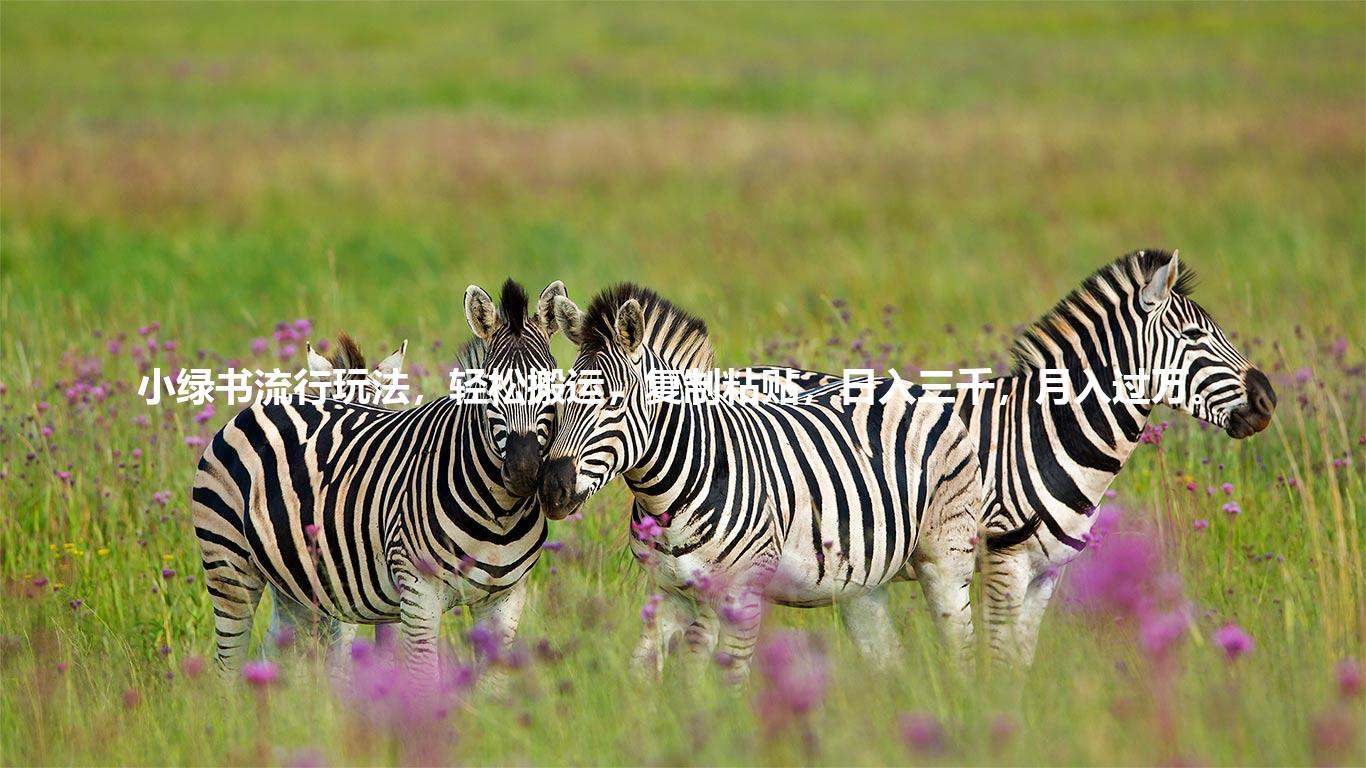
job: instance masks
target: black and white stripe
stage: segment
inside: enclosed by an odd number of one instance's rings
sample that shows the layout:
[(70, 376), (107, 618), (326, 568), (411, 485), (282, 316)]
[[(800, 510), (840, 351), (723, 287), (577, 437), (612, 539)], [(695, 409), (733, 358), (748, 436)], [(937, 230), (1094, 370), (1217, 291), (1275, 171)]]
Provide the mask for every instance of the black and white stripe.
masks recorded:
[(602, 371), (608, 393), (621, 393), (602, 405), (571, 403), (560, 408), (558, 428), (542, 478), (540, 498), (548, 513), (572, 510), (617, 475), (623, 475), (634, 496), (632, 522), (654, 517), (664, 525), (658, 541), (632, 540), (637, 557), (648, 560), (671, 608), (658, 637), (647, 636), (636, 656), (637, 663), (657, 659), (668, 634), (687, 626), (691, 645), (706, 643), (712, 627), (720, 626), (720, 649), (733, 663), (733, 676), (743, 679), (758, 629), (762, 599), (797, 607), (844, 603), (844, 617), (858, 647), (877, 662), (888, 663), (900, 646), (887, 612), (883, 587), (913, 569), (956, 655), (969, 648), (972, 627), (969, 592), (982, 496), (975, 452), (950, 403), (930, 404), (891, 380), (878, 381), (871, 405), (844, 400), (838, 387), (812, 390), (798, 403), (650, 403), (644, 394), (651, 370), (711, 369), (713, 352), (704, 325), (646, 289), (626, 284), (601, 293), (585, 313), (564, 297), (554, 300), (558, 323), (581, 349), (572, 369)]
[[(545, 519), (528, 489), (534, 489), (541, 453), (553, 431), (554, 407), (484, 405), (443, 398), (401, 412), (335, 401), (294, 399), (282, 404), (255, 405), (239, 413), (212, 440), (200, 462), (192, 493), (193, 517), (202, 552), (205, 581), (214, 605), (219, 664), (229, 670), (238, 668), (246, 656), (254, 609), (267, 583), (299, 609), (343, 623), (401, 623), (402, 648), (410, 663), (423, 668), (434, 664), (440, 615), (451, 606), (465, 605), (510, 642), (525, 601), (525, 577), (537, 560), (545, 535)], [(527, 294), (510, 280), (503, 287), (500, 310), (483, 290), (471, 285), (465, 296), (466, 317), (477, 336), (461, 354), (460, 366), (526, 373), (555, 367), (548, 341), (555, 328), (550, 302), (565, 292), (558, 280), (545, 290), (533, 315), (527, 318)]]
[[(1010, 375), (993, 380), (985, 392), (958, 391), (957, 410), (977, 446), (986, 488), (987, 553), (983, 564), (987, 622), (993, 653), (999, 661), (1029, 663), (1033, 657), (1039, 625), (1055, 587), (1060, 567), (1082, 550), (1102, 496), (1139, 442), (1154, 405), (1115, 402), (1115, 385), (1123, 376), (1144, 374), (1136, 397), (1176, 408), (1222, 428), (1235, 438), (1244, 438), (1268, 426), (1276, 397), (1264, 374), (1248, 363), (1204, 309), (1188, 297), (1195, 281), (1191, 272), (1181, 272), (1176, 253), (1148, 250), (1128, 254), (1096, 272), (1025, 332), (1015, 346), (1015, 367)], [(1045, 369), (1068, 370), (1073, 393), (1082, 393), (1090, 370), (1109, 403), (1092, 396), (1059, 405), (1040, 401)], [(1185, 402), (1174, 403), (1159, 395), (1158, 370), (1181, 371), (1186, 381)]]

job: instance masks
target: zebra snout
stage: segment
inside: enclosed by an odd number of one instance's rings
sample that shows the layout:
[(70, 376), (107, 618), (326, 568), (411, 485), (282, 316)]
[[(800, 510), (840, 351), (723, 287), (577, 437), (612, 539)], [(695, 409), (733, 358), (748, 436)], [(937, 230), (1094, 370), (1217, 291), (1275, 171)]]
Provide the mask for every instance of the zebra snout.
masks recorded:
[(549, 518), (556, 520), (562, 519), (570, 513), (576, 505), (575, 500), (575, 489), (577, 474), (573, 459), (568, 457), (554, 459), (544, 464), (540, 480), (540, 485), (538, 498), (543, 509)]
[(502, 479), (504, 487), (512, 494), (521, 497), (529, 496), (535, 493), (541, 465), (540, 447), (535, 434), (514, 434), (508, 436), (502, 470)]
[(1266, 375), (1258, 369), (1251, 368), (1244, 374), (1244, 385), (1246, 390), (1247, 404), (1234, 410), (1230, 417), (1227, 432), (1232, 438), (1241, 439), (1264, 430), (1269, 425), (1277, 403), (1277, 396)]

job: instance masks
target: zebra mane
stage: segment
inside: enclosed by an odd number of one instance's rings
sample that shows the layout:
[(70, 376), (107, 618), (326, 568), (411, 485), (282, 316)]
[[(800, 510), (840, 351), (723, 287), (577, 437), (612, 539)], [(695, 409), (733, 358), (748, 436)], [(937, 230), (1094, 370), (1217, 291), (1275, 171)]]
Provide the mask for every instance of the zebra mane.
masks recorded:
[(338, 334), (338, 349), (331, 355), (327, 359), (334, 369), (359, 370), (368, 369), (364, 356), (354, 339), (344, 331)]
[[(528, 294), (522, 286), (509, 277), (502, 286), (500, 292), (498, 312), (509, 333), (514, 336), (519, 336), (525, 331), (529, 301)], [(456, 355), (455, 366), (462, 370), (482, 367), (487, 357), (487, 343), (482, 339), (475, 337), (460, 347)]]
[(521, 285), (509, 277), (501, 287), (499, 306), (499, 312), (510, 333), (517, 336), (521, 335), (525, 326), (529, 301), (527, 292)]
[[(1012, 376), (1047, 365), (1039, 350), (1053, 346), (1049, 329), (1070, 333), (1067, 320), (1080, 307), (1095, 303), (1108, 307), (1115, 305), (1114, 295), (1130, 296), (1143, 287), (1157, 270), (1170, 262), (1172, 254), (1164, 250), (1148, 249), (1130, 253), (1097, 270), (1058, 303), (1047, 313), (1024, 330), (1011, 349)], [(1173, 290), (1178, 296), (1189, 296), (1193, 291), (1197, 281), (1196, 272), (1183, 264)]]
[(482, 367), (487, 357), (487, 345), (482, 339), (475, 337), (461, 346), (457, 351), (454, 363), (455, 368), (461, 370), (468, 370)]
[(643, 344), (661, 357), (667, 365), (675, 369), (710, 368), (714, 365), (714, 352), (705, 323), (647, 288), (631, 283), (621, 283), (603, 290), (594, 297), (582, 318), (581, 349), (586, 352), (600, 352), (615, 342), (615, 325), (618, 309), (629, 300), (635, 299), (641, 306), (645, 321), (645, 335)]

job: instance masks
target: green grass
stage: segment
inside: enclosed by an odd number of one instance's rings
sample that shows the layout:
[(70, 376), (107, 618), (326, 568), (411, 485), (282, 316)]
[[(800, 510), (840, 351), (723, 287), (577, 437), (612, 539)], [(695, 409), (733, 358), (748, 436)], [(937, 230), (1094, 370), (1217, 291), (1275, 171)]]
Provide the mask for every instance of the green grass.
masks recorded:
[[(509, 274), (535, 288), (560, 278), (579, 301), (616, 279), (641, 280), (707, 319), (724, 365), (790, 357), (813, 367), (840, 367), (863, 328), (903, 372), (969, 363), (1002, 367), (1012, 328), (1035, 318), (1100, 264), (1139, 246), (1176, 247), (1203, 278), (1197, 297), (1277, 383), (1282, 402), (1271, 430), (1240, 444), (1176, 416), (1161, 447), (1141, 449), (1115, 485), (1129, 516), (1156, 521), (1199, 619), (1178, 660), (1175, 742), (1158, 741), (1151, 680), (1123, 632), (1061, 609), (1045, 620), (1038, 664), (1024, 677), (959, 681), (945, 671), (915, 584), (893, 590), (909, 657), (896, 675), (873, 674), (854, 655), (833, 610), (774, 609), (769, 624), (803, 628), (823, 638), (836, 672), (809, 745), (791, 733), (764, 739), (747, 696), (732, 697), (715, 684), (640, 686), (624, 669), (649, 588), (626, 552), (625, 491), (616, 485), (589, 504), (585, 520), (551, 527), (567, 547), (537, 567), (522, 635), (564, 654), (515, 676), (506, 700), (477, 699), (451, 718), (460, 736), (449, 757), (461, 763), (1150, 763), (1178, 757), (1218, 764), (1315, 763), (1314, 723), (1332, 712), (1362, 722), (1361, 702), (1336, 703), (1333, 669), (1342, 657), (1362, 658), (1366, 301), (1366, 11), (1358, 4), (972, 6), (168, 5), (0, 4), (0, 640), (0, 763), (256, 763), (318, 750), (332, 763), (389, 763), (401, 757), (353, 721), (303, 663), (291, 666), (264, 713), (245, 688), (163, 676), (212, 648), (211, 608), (201, 583), (185, 495), (198, 451), (184, 446), (194, 408), (148, 408), (137, 400), (136, 328), (157, 321), (181, 365), (251, 357), (250, 342), (283, 320), (309, 316), (323, 335), (346, 327), (372, 355), (411, 338), (410, 360), (434, 372), (468, 333), (459, 304), (467, 283), (493, 288)], [(946, 723), (951, 751), (934, 758), (909, 752), (896, 731), (899, 713), (924, 710)], [(91, 357), (114, 394), (95, 406), (68, 405), (63, 393)], [(1228, 619), (1254, 635), (1256, 651), (1230, 668), (1208, 639)], [(1230, 520), (1215, 499), (1185, 491), (1186, 475), (1203, 487), (1232, 482), (1244, 514)], [(988, 726), (1003, 711), (1017, 723), (1013, 739), (993, 749)], [(1335, 760), (1366, 763), (1360, 734)], [(851, 302), (850, 326), (830, 308), (835, 297)], [(891, 331), (880, 325), (885, 304), (898, 307)], [(105, 343), (123, 333), (125, 351), (110, 356)], [(451, 638), (469, 624), (451, 616)]]

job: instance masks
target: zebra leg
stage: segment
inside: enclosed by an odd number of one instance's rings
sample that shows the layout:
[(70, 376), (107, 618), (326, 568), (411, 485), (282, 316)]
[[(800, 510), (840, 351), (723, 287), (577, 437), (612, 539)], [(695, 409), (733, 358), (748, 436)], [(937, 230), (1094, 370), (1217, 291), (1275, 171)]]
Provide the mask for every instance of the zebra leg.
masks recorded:
[(970, 548), (964, 553), (950, 547), (938, 557), (919, 557), (914, 561), (915, 571), (933, 616), (953, 658), (960, 668), (965, 669), (972, 656), (973, 632), (970, 588), (975, 568), (973, 553)]
[(690, 676), (698, 679), (711, 661), (719, 640), (720, 620), (714, 608), (706, 604), (695, 605), (694, 619), (685, 629), (686, 657), (685, 666)]
[(1040, 625), (1055, 589), (1060, 575), (1057, 568), (1049, 568), (1037, 576), (1029, 583), (1020, 613), (1020, 620), (1018, 625), (1019, 657), (1026, 667), (1032, 665), (1034, 659)]
[(658, 680), (663, 671), (665, 658), (670, 652), (674, 639), (692, 625), (695, 613), (692, 602), (676, 595), (666, 595), (657, 608), (653, 626), (645, 626), (631, 657), (631, 671), (637, 678)]
[(409, 576), (400, 580), (400, 647), (403, 660), (408, 669), (417, 681), (428, 681), (435, 687), (439, 670), (438, 646), (439, 626), (444, 607), (440, 584), (424, 579)]
[[(510, 650), (515, 639), (521, 613), (524, 609), (527, 597), (527, 581), (523, 579), (514, 585), (490, 598), (472, 605), (470, 609), (474, 622), (491, 630), (497, 640), (500, 653), (505, 654)], [(500, 693), (507, 688), (507, 672), (495, 663), (498, 659), (485, 659), (478, 685), (482, 692)]]
[(855, 596), (842, 601), (840, 608), (842, 622), (861, 655), (878, 669), (885, 670), (892, 668), (903, 655), (902, 645), (893, 625), (887, 606), (887, 599), (885, 587)]
[(242, 668), (248, 653), (254, 614), (264, 588), (264, 582), (257, 568), (249, 562), (235, 558), (225, 559), (222, 552), (214, 552), (203, 541), (205, 580), (214, 607), (216, 646), (216, 663), (225, 677), (233, 675)]
[(993, 665), (1000, 669), (1017, 669), (1026, 663), (1022, 651), (1021, 636), (1021, 615), (1030, 584), (1030, 568), (1027, 556), (1022, 552), (1006, 552), (988, 551), (983, 559), (984, 618), (987, 624), (988, 638)]
[(759, 592), (749, 587), (732, 591), (723, 597), (719, 613), (721, 618), (718, 642), (718, 657), (722, 664), (727, 667), (726, 681), (738, 688), (746, 683), (753, 654), (759, 632), (762, 614), (762, 598)]

